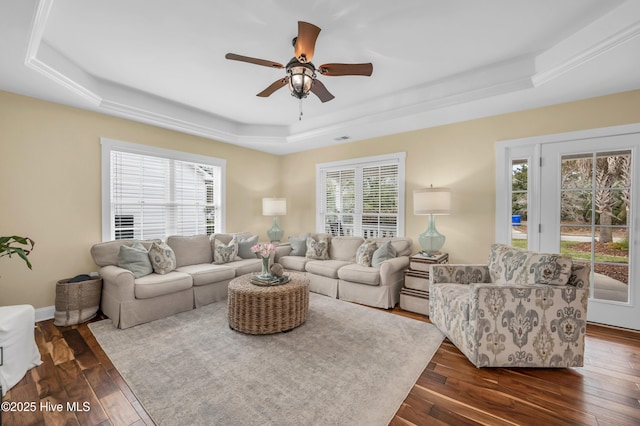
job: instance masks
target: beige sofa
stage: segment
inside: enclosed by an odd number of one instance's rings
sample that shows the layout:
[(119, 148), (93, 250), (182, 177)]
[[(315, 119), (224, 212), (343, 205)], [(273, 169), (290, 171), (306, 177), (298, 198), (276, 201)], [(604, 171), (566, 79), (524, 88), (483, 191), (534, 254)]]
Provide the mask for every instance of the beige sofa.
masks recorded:
[(316, 240), (321, 237), (327, 238), (329, 242), (329, 260), (316, 260), (310, 259), (305, 256), (291, 256), (291, 245), (282, 245), (277, 248), (274, 260), (284, 266), (285, 270), (304, 272), (310, 281), (310, 291), (347, 301), (388, 309), (394, 307), (399, 301), (400, 290), (404, 283), (404, 270), (409, 266), (409, 256), (412, 252), (412, 239), (403, 237), (385, 238), (375, 238), (366, 240), (375, 242), (378, 247), (389, 240), (396, 251), (396, 257), (383, 261), (379, 268), (363, 266), (356, 263), (356, 252), (365, 240), (360, 237), (345, 236), (333, 237), (328, 234), (307, 234)]
[[(236, 257), (234, 261), (222, 264), (213, 264), (213, 243), (216, 238), (227, 245), (235, 235), (239, 238), (247, 238), (252, 235), (247, 233), (223, 234), (188, 236), (169, 236), (166, 242), (176, 254), (176, 269), (163, 275), (153, 273), (137, 278), (128, 270), (118, 266), (118, 253), (122, 245), (131, 246), (135, 240), (120, 240), (96, 244), (91, 249), (91, 254), (95, 262), (100, 268), (100, 274), (103, 280), (101, 307), (103, 313), (109, 317), (118, 328), (125, 328), (193, 309), (213, 302), (227, 299), (227, 284), (237, 276), (261, 270), (261, 259), (243, 259)], [(142, 241), (143, 245), (148, 249), (154, 241)]]

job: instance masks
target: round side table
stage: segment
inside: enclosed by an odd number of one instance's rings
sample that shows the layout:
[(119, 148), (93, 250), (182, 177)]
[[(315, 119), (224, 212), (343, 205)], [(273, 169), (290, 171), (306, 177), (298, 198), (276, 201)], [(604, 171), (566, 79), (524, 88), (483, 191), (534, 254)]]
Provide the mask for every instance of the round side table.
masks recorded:
[(252, 274), (246, 274), (232, 280), (228, 287), (228, 316), (229, 326), (237, 331), (249, 334), (270, 334), (290, 330), (304, 323), (308, 316), (309, 294), (309, 279), (302, 274), (288, 273), (290, 280), (287, 284), (272, 286), (257, 286), (250, 282)]

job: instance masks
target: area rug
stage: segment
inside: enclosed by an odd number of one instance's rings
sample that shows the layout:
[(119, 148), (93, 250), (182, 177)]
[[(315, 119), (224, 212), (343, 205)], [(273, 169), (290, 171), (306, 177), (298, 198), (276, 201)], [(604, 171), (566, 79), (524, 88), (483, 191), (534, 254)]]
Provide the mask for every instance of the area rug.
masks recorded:
[(303, 325), (289, 332), (260, 336), (247, 335), (232, 330), (228, 327), (226, 302), (215, 303), (191, 311), (123, 330), (115, 329), (109, 319), (90, 324), (90, 330), (157, 425), (387, 425), (443, 340), (443, 335), (430, 324), (311, 293), (309, 318)]

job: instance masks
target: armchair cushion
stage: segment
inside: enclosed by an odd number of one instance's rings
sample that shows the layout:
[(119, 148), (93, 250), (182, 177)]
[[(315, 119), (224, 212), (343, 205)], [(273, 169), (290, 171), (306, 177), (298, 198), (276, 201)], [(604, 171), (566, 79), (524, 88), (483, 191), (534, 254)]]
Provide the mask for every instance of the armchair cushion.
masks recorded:
[(501, 244), (493, 244), (488, 263), (492, 282), (499, 284), (519, 284), (523, 285), (540, 284), (548, 284), (562, 286), (566, 285), (571, 274), (572, 261), (570, 257), (559, 254), (542, 253), (527, 251)]

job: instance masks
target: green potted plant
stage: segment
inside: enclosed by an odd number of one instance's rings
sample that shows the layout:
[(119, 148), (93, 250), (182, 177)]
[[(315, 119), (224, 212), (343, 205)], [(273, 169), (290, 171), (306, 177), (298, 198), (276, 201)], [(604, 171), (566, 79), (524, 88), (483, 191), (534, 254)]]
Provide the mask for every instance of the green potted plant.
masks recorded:
[(27, 257), (34, 247), (34, 241), (27, 237), (22, 237), (13, 235), (15, 236), (4, 236), (0, 237), (0, 257), (6, 256), (10, 257), (14, 254), (18, 255), (22, 259), (24, 260), (28, 268), (32, 270), (32, 266)]

